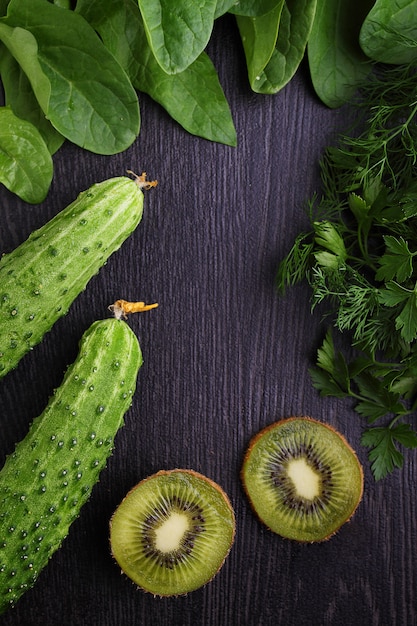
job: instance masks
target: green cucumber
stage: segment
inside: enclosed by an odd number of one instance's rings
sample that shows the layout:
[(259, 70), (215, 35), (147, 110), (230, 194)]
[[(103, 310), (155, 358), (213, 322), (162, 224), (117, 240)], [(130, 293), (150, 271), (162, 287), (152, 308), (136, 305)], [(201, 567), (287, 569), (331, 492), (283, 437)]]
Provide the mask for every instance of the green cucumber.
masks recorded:
[(34, 584), (39, 574), (68, 533), (70, 525), (79, 514), (81, 507), (87, 500), (112, 450), (116, 433), (123, 424), (123, 416), (130, 406), (142, 357), (138, 340), (126, 322), (112, 318), (93, 323), (81, 339), (78, 358), (67, 370), (61, 386), (55, 391), (43, 413), (34, 420), (27, 435), (7, 458), (0, 472), (0, 614), (15, 604), (21, 595)]
[(73, 301), (85, 288), (88, 282), (99, 270), (109, 257), (133, 231), (141, 220), (143, 209), (143, 193), (141, 188), (156, 185), (151, 182), (147, 183), (144, 174), (133, 179), (126, 177), (116, 177), (96, 184), (80, 194), (78, 198), (42, 227), (30, 235), (28, 239), (12, 252), (3, 256), (0, 261), (0, 379), (13, 369), (27, 352), (36, 345), (59, 318), (65, 314)]

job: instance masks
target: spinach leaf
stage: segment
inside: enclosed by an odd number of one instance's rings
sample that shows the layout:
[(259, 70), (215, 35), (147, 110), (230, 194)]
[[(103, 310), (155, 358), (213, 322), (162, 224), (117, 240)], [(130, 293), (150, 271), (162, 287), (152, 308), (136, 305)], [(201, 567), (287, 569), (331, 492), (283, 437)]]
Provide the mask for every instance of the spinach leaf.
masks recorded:
[(105, 46), (117, 60), (126, 72), (131, 80), (136, 76), (138, 63), (140, 63), (141, 46), (138, 41), (138, 37), (144, 37), (146, 47), (147, 44), (137, 0), (107, 0), (104, 6), (102, 0), (78, 0), (75, 9), (92, 27), (99, 35)]
[(46, 145), (38, 130), (28, 121), (19, 119), (13, 112), (10, 107), (0, 107), (0, 181), (12, 192), (16, 194), (26, 202), (33, 204), (40, 203), (45, 199), (51, 183), (53, 172), (52, 158)]
[(398, 0), (394, 3), (390, 0), (377, 0), (364, 20), (360, 31), (359, 42), (366, 55), (376, 61), (395, 64), (405, 64), (417, 60), (417, 0)]
[[(270, 14), (256, 18), (237, 18), (240, 30), (242, 26), (242, 20), (249, 19), (260, 20), (258, 27), (252, 27), (253, 32), (257, 31), (257, 36), (243, 39), (244, 48), (251, 66), (248, 70), (251, 81), (251, 88), (258, 93), (272, 94), (276, 93), (286, 85), (293, 76), (298, 68), (304, 55), (307, 43), (311, 30), (316, 7), (316, 0), (285, 0), (282, 6), (278, 5)], [(262, 70), (258, 62), (262, 57), (266, 58), (264, 32), (268, 32), (268, 46), (272, 39), (273, 25), (275, 29), (278, 23), (278, 32), (275, 45), (268, 61)], [(256, 66), (252, 61), (257, 60)]]
[(309, 38), (307, 52), (312, 83), (318, 97), (328, 106), (332, 108), (339, 107), (353, 96), (358, 86), (370, 71), (370, 65), (364, 53), (360, 48), (358, 39), (361, 25), (372, 0), (365, 0), (353, 9), (351, 0), (317, 0), (317, 8), (312, 30)]
[(134, 84), (138, 89), (147, 93), (164, 107), (173, 119), (180, 123), (184, 129), (193, 134), (198, 135), (209, 140), (235, 146), (237, 142), (236, 132), (230, 110), (217, 76), (214, 66), (206, 53), (202, 52), (196, 60), (184, 71), (174, 76), (163, 73), (158, 73), (153, 65), (153, 56), (143, 57), (144, 64), (140, 66)]
[(268, 65), (266, 69), (267, 79), (269, 74), (269, 82), (274, 85), (276, 90), (281, 88), (292, 78), (299, 66), (303, 58), (313, 22), (316, 9), (316, 0), (286, 0), (284, 4), (283, 8), (278, 36), (274, 61), (269, 70)]
[(217, 0), (216, 8), (214, 16), (215, 19), (228, 12), (235, 3), (235, 0)]
[(64, 137), (55, 130), (41, 109), (26, 75), (22, 70), (20, 66), (4, 45), (0, 43), (0, 73), (5, 96), (5, 103), (10, 106), (17, 117), (24, 119), (30, 122), (38, 129), (46, 143), (50, 153), (53, 154), (58, 150), (64, 141)]
[(54, 4), (62, 8), (70, 9), (72, 8), (71, 4), (71, 0), (53, 0), (53, 4)]
[(77, 9), (97, 31), (107, 48), (111, 51), (128, 73), (135, 88), (146, 93), (165, 108), (169, 114), (189, 132), (207, 139), (231, 145), (236, 145), (236, 133), (228, 104), (221, 87), (214, 67), (209, 58), (204, 52), (183, 72), (176, 74), (167, 74), (157, 62), (148, 44), (141, 16), (135, 0), (107, 0), (105, 12), (101, 0), (78, 0)]
[(78, 14), (41, 0), (11, 0), (7, 17), (0, 20), (0, 37), (26, 73), (39, 103), (46, 116), (62, 135), (77, 145), (100, 154), (113, 154), (127, 149), (135, 139), (139, 131), (139, 107), (136, 93), (124, 71), (86, 21)]
[(138, 0), (139, 7), (144, 21), (146, 34), (151, 48), (156, 59), (164, 71), (173, 74), (184, 70), (196, 59), (205, 48), (212, 32), (217, 0), (201, 0), (197, 3), (193, 0), (154, 0), (150, 2), (146, 0)]
[(274, 10), (278, 4), (283, 4), (278, 0), (237, 0), (237, 2), (234, 2), (228, 12), (238, 15), (250, 17), (256, 17), (264, 15)]
[(258, 84), (262, 81), (265, 68), (270, 60), (275, 48), (284, 0), (281, 0), (272, 10), (264, 15), (257, 17), (252, 17), (237, 15), (236, 19), (245, 54), (249, 81), (253, 91), (259, 91)]

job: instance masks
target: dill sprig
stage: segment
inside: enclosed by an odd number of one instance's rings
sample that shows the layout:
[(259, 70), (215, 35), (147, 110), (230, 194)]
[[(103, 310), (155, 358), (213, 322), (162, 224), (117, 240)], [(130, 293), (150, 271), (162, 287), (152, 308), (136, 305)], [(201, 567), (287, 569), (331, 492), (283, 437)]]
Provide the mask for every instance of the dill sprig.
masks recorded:
[(416, 69), (414, 65), (376, 67), (369, 80), (362, 87), (360, 91), (361, 96), (358, 102), (358, 127), (363, 126), (363, 131), (356, 136), (352, 134), (342, 136), (339, 147), (335, 150), (330, 148), (329, 158), (333, 174), (338, 170), (338, 176), (334, 180), (337, 193), (369, 188), (382, 183), (392, 190), (407, 187), (414, 176), (417, 154), (417, 86)]
[(356, 401), (355, 410), (369, 422), (360, 441), (367, 447), (374, 477), (379, 479), (404, 463), (401, 448), (417, 448), (417, 431), (404, 419), (410, 419), (417, 409), (417, 74), (414, 65), (390, 67), (376, 66), (372, 77), (363, 85), (357, 107), (360, 114), (358, 124), (339, 139), (339, 143), (326, 149), (320, 164), (321, 193), (314, 196), (308, 204), (311, 229), (297, 236), (291, 249), (279, 265), (277, 280), (280, 290), (306, 279), (312, 291), (312, 308), (320, 307), (335, 330), (350, 337), (349, 355), (353, 349), (358, 355), (348, 360), (341, 351), (336, 351), (331, 330), (318, 351), (316, 367), (311, 370), (313, 384), (323, 396), (351, 397)]

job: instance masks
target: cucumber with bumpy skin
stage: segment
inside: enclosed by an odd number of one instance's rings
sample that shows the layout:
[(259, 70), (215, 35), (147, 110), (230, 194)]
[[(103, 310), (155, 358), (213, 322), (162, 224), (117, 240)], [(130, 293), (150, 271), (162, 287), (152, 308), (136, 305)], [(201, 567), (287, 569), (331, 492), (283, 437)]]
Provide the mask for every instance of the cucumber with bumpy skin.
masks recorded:
[(27, 435), (7, 458), (0, 472), (0, 614), (13, 605), (25, 591), (33, 585), (42, 569), (67, 535), (71, 523), (79, 514), (81, 507), (89, 498), (92, 488), (111, 453), (116, 433), (123, 424), (123, 416), (130, 406), (142, 357), (138, 339), (125, 321), (111, 318), (93, 323), (81, 339), (78, 358), (67, 370), (61, 386), (55, 391), (43, 413), (34, 420)]
[(45, 225), (31, 234), (28, 239), (12, 252), (3, 256), (0, 261), (0, 378), (7, 374), (31, 348), (36, 345), (59, 318), (65, 314), (73, 301), (85, 288), (90, 279), (133, 231), (141, 220), (143, 209), (143, 187), (155, 186), (155, 182), (146, 182), (146, 174), (134, 178), (122, 177), (112, 178), (93, 185)]

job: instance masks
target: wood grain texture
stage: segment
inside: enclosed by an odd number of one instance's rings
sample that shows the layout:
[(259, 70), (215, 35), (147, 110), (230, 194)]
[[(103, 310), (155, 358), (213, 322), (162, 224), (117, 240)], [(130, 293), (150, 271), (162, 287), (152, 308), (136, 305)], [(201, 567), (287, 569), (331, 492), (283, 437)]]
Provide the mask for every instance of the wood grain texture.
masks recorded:
[[(416, 498), (417, 465), (414, 454), (407, 454), (404, 469), (375, 485), (359, 441), (363, 425), (349, 402), (318, 397), (307, 374), (324, 331), (319, 315), (310, 313), (309, 292), (303, 284), (279, 298), (273, 285), (277, 265), (297, 234), (307, 224), (302, 205), (318, 186), (318, 157), (353, 113), (347, 108), (331, 112), (314, 97), (305, 66), (277, 96), (258, 96), (248, 90), (243, 54), (232, 18), (220, 18), (208, 48), (230, 103), (238, 134), (238, 148), (216, 145), (187, 134), (147, 97), (141, 96), (142, 129), (139, 138), (127, 152), (113, 157), (97, 157), (66, 143), (54, 158), (55, 172), (51, 193), (42, 205), (31, 208), (1, 188), (0, 251), (11, 250), (94, 182), (125, 173), (125, 169), (146, 170), (160, 185), (146, 193), (144, 219), (136, 231), (104, 267), (42, 342), (0, 384), (0, 463), (25, 434), (32, 419), (41, 412), (68, 363), (75, 359), (79, 337), (92, 321), (107, 315), (107, 305), (118, 298), (159, 301), (159, 308), (129, 321), (139, 338), (144, 356), (137, 392), (123, 428), (117, 437), (115, 452), (70, 534), (32, 589), (0, 621), (3, 626), (151, 626), (411, 626), (417, 623)], [(133, 485), (156, 470), (178, 467), (191, 467), (221, 484), (231, 498), (238, 519), (235, 545), (221, 572), (208, 586), (183, 598), (156, 599), (135, 589), (109, 557), (108, 520), (120, 500)], [(261, 428), (283, 416), (308, 414), (338, 427), (355, 449), (365, 466), (365, 497), (352, 521), (327, 543), (301, 546), (272, 534), (253, 516), (238, 478), (243, 455), (251, 437)]]

